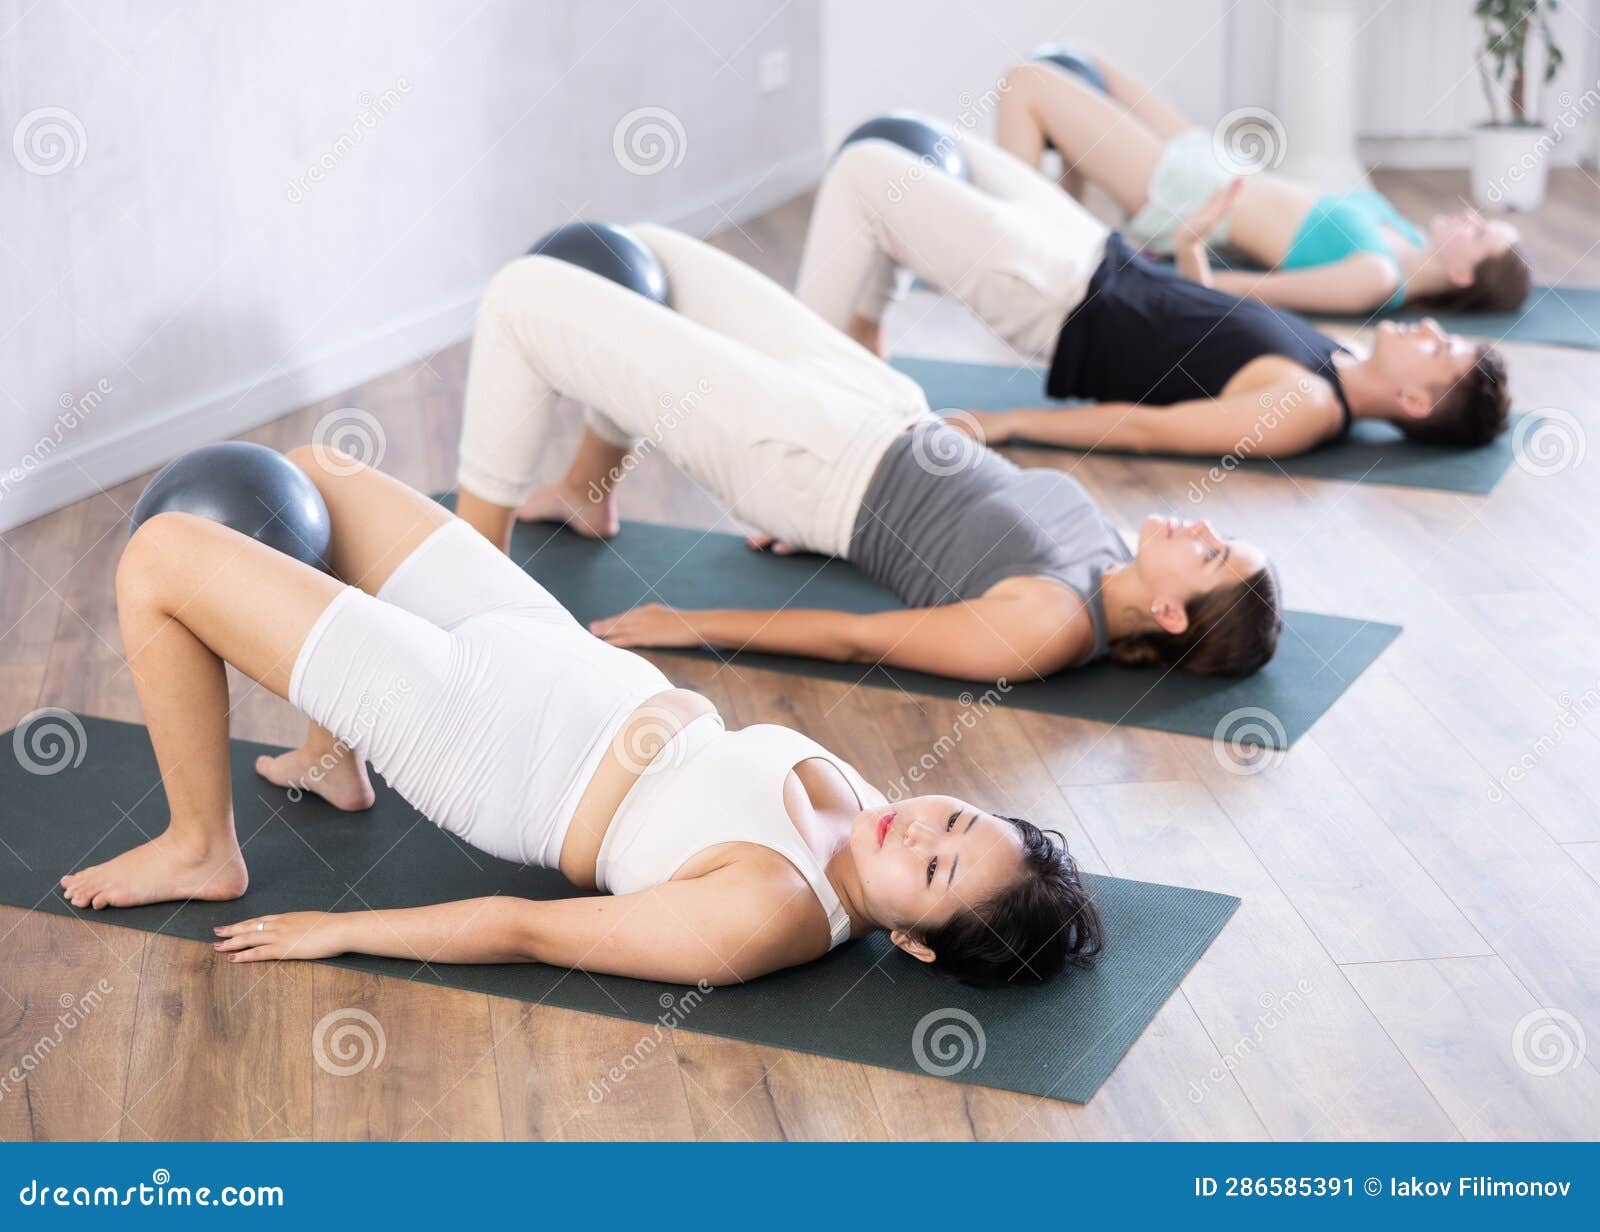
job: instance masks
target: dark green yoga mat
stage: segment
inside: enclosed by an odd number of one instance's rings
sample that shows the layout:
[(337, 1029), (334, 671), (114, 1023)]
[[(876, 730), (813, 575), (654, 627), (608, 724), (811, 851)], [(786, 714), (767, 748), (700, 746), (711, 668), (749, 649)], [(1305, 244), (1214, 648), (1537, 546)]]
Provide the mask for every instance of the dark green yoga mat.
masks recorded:
[[(1245, 679), (1202, 678), (1182, 672), (1124, 668), (1103, 662), (1008, 686), (999, 704), (1097, 721), (1287, 749), (1400, 632), (1399, 626), (1290, 610), (1275, 658), (1261, 671)], [(736, 535), (629, 521), (617, 537), (601, 543), (549, 524), (520, 524), (513, 535), (512, 556), (584, 623), (648, 601), (686, 608), (817, 609), (869, 612), (899, 608), (900, 600), (843, 561), (809, 555), (783, 557), (750, 551)], [(970, 697), (984, 686), (904, 669), (751, 653), (684, 651), (675, 653), (710, 655), (753, 667), (950, 698)]]
[[(1240, 901), (1232, 896), (1110, 877), (1092, 877), (1108, 940), (1103, 959), (1093, 971), (1070, 974), (1041, 987), (978, 992), (931, 977), (878, 934), (841, 947), (819, 961), (752, 982), (709, 992), (532, 964), (456, 966), (353, 956), (331, 960), (335, 966), (638, 1021), (653, 1049), (657, 1023), (769, 1045), (1075, 1102), (1087, 1102), (1228, 920)], [(500, 894), (539, 899), (578, 894), (557, 872), (516, 866), (475, 851), (429, 823), (380, 782), (377, 807), (362, 814), (342, 814), (312, 796), (296, 802), (253, 775), (253, 759), (270, 747), (237, 741), (231, 746), (237, 826), (252, 877), (248, 894), (233, 903), (162, 904), (136, 909), (78, 912), (55, 889), (59, 875), (111, 857), (164, 829), (167, 810), (145, 728), (107, 720), (75, 719), (81, 725), (53, 774), (30, 772), (13, 753), (13, 733), (0, 740), (0, 902), (207, 942), (213, 926), (270, 912), (403, 907)], [(265, 982), (253, 995), (272, 996), (269, 969), (260, 966)]]
[[(1535, 284), (1520, 308), (1509, 313), (1447, 313), (1419, 307), (1348, 315), (1307, 313), (1303, 315), (1354, 325), (1366, 325), (1380, 319), (1418, 320), (1431, 315), (1446, 331), (1497, 340), (1600, 350), (1600, 288)], [(1214, 263), (1220, 268), (1261, 272), (1262, 268), (1232, 249), (1212, 252)]]
[[(1347, 438), (1295, 457), (1241, 461), (1239, 469), (1304, 477), (1374, 483), (1483, 495), (1489, 493), (1515, 459), (1513, 443), (1524, 415), (1514, 413), (1510, 429), (1488, 445), (1475, 450), (1457, 450), (1410, 442), (1387, 425), (1358, 421)], [(1060, 407), (1066, 415), (1077, 402), (1049, 398), (1043, 393), (1044, 370), (1028, 366), (990, 365), (904, 357), (893, 360), (893, 365), (922, 385), (931, 406), (942, 410), (998, 411), (1025, 407)], [(1191, 463), (1202, 473), (1216, 462), (1185, 455), (1147, 454), (1138, 456)]]
[(1324, 318), (1354, 324), (1364, 324), (1377, 317), (1404, 320), (1417, 320), (1430, 315), (1447, 331), (1486, 339), (1600, 350), (1600, 288), (1535, 285), (1520, 308), (1511, 313), (1448, 313), (1412, 308), (1361, 316)]

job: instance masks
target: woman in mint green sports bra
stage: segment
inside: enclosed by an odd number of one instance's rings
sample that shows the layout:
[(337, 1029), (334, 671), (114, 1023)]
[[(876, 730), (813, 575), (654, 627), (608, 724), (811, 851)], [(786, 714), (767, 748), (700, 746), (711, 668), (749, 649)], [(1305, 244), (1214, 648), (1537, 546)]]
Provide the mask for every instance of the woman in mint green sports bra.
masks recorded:
[[(1531, 269), (1518, 244), (1518, 231), (1508, 222), (1486, 220), (1471, 210), (1434, 216), (1424, 231), (1405, 219), (1382, 194), (1371, 190), (1325, 195), (1265, 171), (1245, 175), (1234, 206), (1207, 234), (1212, 245), (1228, 244), (1265, 269), (1261, 271), (1216, 271), (1210, 281), (1215, 288), (1305, 313), (1362, 314), (1412, 307), (1454, 312), (1502, 312), (1516, 309), (1531, 288)], [(1008, 71), (998, 105), (997, 140), (1002, 147), (1035, 167), (1048, 143), (1062, 153), (1065, 188), (1080, 177), (1096, 182), (1113, 197), (1129, 217), (1123, 231), (1129, 242), (1157, 255), (1171, 255), (1173, 233), (1240, 175), (1218, 153), (1212, 132), (1198, 130), (1169, 104), (1100, 56), (1090, 58), (1106, 83), (1104, 90), (1048, 62), (1027, 62)]]

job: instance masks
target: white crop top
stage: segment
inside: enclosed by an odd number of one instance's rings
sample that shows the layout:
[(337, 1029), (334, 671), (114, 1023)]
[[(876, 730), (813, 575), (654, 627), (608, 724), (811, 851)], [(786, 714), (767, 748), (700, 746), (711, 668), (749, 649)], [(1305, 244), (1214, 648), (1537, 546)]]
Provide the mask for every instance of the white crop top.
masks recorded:
[(623, 799), (606, 832), (597, 859), (596, 881), (600, 889), (615, 894), (636, 892), (666, 882), (693, 856), (714, 845), (732, 842), (756, 843), (782, 854), (805, 878), (828, 916), (831, 949), (850, 937), (850, 920), (817, 858), (801, 837), (783, 803), (785, 777), (800, 763), (816, 757), (827, 761), (842, 773), (864, 808), (867, 786), (855, 769), (809, 738), (782, 726), (759, 724), (728, 732), (717, 714), (696, 718), (663, 747)]

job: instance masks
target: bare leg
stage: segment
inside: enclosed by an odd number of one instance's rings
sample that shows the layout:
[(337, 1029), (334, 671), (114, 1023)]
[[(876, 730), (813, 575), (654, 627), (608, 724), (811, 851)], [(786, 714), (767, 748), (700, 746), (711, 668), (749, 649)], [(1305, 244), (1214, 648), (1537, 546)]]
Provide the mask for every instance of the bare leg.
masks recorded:
[(1122, 106), (1136, 119), (1164, 142), (1193, 129), (1195, 125), (1169, 102), (1143, 83), (1109, 62), (1103, 57), (1095, 56), (1093, 61), (1105, 80), (1110, 97)]
[(517, 510), (515, 506), (497, 504), (485, 498), (480, 497), (463, 487), (457, 492), (457, 514), (503, 553), (509, 550), (511, 535), (516, 519)]
[(1134, 215), (1145, 203), (1149, 184), (1165, 141), (1126, 108), (1069, 73), (1049, 65), (1029, 62), (1009, 70), (997, 114), (997, 144), (1029, 165), (1037, 168), (1046, 138), (1061, 152), (1064, 174), (1081, 173), (1110, 193), (1124, 212)]
[[(228, 750), (228, 702), (225, 664), (230, 664), (274, 693), (287, 697), (294, 663), (313, 624), (343, 588), (341, 582), (215, 523), (185, 514), (162, 514), (143, 525), (126, 548), (117, 573), (118, 608), (126, 656), (160, 767), (171, 816), (166, 832), (106, 863), (62, 878), (61, 885), (74, 905), (100, 908), (181, 899), (232, 899), (245, 891), (248, 877), (234, 828)], [(332, 523), (331, 567), (337, 578), (375, 594), (404, 559), (452, 516), (429, 498), (335, 451), (305, 445), (288, 455), (318, 485)], [(307, 787), (347, 807), (361, 807), (372, 791), (359, 753), (314, 723), (303, 750), (257, 764), (274, 781)]]
[(234, 828), (229, 766), (226, 661), (280, 696), (287, 694), (292, 666), (310, 628), (341, 588), (334, 579), (218, 524), (184, 514), (162, 514), (143, 525), (130, 541), (117, 571), (117, 594), (124, 649), (158, 761), (171, 815), (166, 831), (115, 859), (60, 879), (67, 897), (75, 906), (99, 908), (184, 899), (227, 900), (243, 894), (249, 880)]
[[(435, 530), (450, 520), (450, 514), (435, 502), (406, 485), (333, 450), (307, 444), (287, 454), (316, 484), (330, 512), (333, 573), (347, 583), (375, 595), (397, 566)], [(342, 810), (357, 811), (372, 807), (375, 797), (362, 753), (313, 722), (301, 747), (278, 756), (257, 758), (256, 771), (278, 787), (311, 791)]]
[(311, 791), (343, 811), (361, 811), (371, 807), (376, 799), (363, 755), (318, 724), (312, 722), (302, 747), (274, 756), (263, 755), (257, 758), (255, 768), (259, 775), (275, 785), (293, 791)]
[(556, 483), (535, 491), (516, 512), (516, 520), (562, 522), (581, 534), (594, 538), (610, 538), (619, 532), (620, 523), (616, 505), (615, 489), (622, 476), (622, 464), (629, 452), (628, 448), (605, 441), (590, 429), (586, 429), (566, 475)]
[(852, 315), (844, 328), (845, 334), (880, 359), (887, 359), (887, 349), (884, 341), (881, 323), (857, 313)]

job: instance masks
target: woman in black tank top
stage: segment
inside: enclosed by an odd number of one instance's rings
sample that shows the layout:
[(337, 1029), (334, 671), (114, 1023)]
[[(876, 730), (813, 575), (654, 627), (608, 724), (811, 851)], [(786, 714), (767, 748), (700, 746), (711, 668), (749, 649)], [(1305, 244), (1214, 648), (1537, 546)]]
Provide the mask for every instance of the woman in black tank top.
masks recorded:
[(1215, 290), (1203, 281), (1203, 247), (1184, 249), (1193, 279), (1141, 256), (1113, 233), (1084, 300), (1066, 317), (1044, 388), (1052, 397), (1089, 399), (1095, 406), (973, 413), (954, 422), (991, 444), (1020, 439), (1078, 449), (1220, 457), (1288, 457), (1343, 438), (1356, 418), (1387, 422), (1403, 434), (1445, 446), (1474, 447), (1489, 443), (1505, 426), (1510, 408), (1503, 368), (1494, 350), (1445, 333), (1432, 318), (1406, 325), (1384, 321), (1369, 352), (1361, 356), (1291, 312)]

